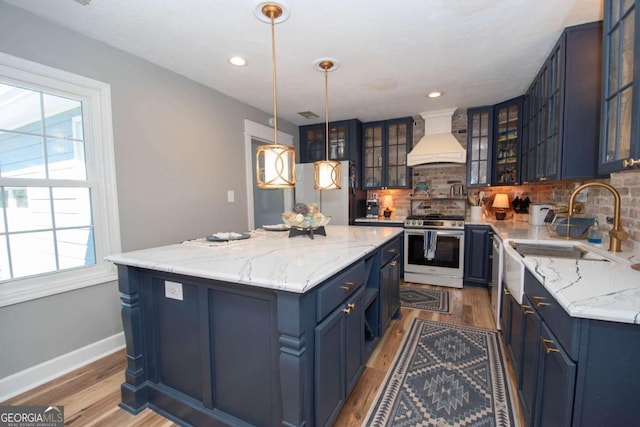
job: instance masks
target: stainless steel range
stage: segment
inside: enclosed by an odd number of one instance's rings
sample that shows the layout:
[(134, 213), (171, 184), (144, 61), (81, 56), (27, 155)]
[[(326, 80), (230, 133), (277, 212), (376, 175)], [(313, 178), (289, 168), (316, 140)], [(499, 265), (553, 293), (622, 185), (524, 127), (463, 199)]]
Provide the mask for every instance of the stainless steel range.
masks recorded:
[(417, 215), (408, 216), (404, 222), (404, 281), (409, 282), (462, 288), (463, 284), (464, 252), (464, 217), (455, 215), (430, 214), (421, 216)]

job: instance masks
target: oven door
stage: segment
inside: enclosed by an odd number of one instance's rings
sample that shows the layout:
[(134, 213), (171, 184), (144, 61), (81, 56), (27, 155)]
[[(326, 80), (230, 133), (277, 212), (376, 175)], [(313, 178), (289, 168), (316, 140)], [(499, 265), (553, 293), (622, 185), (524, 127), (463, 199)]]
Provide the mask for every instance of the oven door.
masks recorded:
[[(464, 230), (444, 229), (405, 229), (405, 242), (404, 261), (405, 281), (446, 286), (462, 287), (464, 259)], [(428, 232), (436, 233), (435, 252), (430, 257), (426, 252), (425, 240)]]

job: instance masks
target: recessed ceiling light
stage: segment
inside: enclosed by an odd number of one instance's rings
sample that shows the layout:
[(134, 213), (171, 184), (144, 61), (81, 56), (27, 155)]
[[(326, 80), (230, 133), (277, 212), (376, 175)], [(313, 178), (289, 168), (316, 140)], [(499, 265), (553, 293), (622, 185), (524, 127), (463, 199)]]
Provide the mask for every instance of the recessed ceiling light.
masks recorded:
[(233, 56), (228, 59), (229, 63), (236, 66), (245, 66), (247, 63), (245, 59), (239, 56)]
[(427, 96), (430, 98), (437, 98), (441, 96), (442, 96), (443, 93), (439, 91), (432, 91), (434, 92), (430, 92)]

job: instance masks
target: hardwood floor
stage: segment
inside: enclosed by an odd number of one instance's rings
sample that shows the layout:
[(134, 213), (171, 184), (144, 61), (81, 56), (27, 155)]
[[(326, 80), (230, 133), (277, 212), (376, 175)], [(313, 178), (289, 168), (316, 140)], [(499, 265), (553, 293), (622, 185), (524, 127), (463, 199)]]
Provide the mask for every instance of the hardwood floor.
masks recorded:
[[(65, 405), (65, 426), (138, 426), (151, 427), (174, 426), (174, 423), (147, 408), (135, 417), (117, 406), (120, 401), (120, 385), (124, 380), (125, 354), (122, 350), (2, 403), (2, 405)], [(335, 424), (336, 427), (358, 426), (362, 423), (393, 360), (403, 338), (413, 318), (417, 317), (442, 322), (495, 330), (494, 321), (487, 290), (479, 288), (466, 288), (462, 289), (442, 288), (450, 290), (451, 314), (445, 314), (402, 308), (400, 318), (393, 321), (366, 364), (366, 368), (356, 387), (344, 406)], [(510, 379), (513, 387), (513, 372), (510, 366)], [(520, 414), (519, 406), (515, 411)], [(441, 288), (436, 286), (428, 286), (432, 288)]]

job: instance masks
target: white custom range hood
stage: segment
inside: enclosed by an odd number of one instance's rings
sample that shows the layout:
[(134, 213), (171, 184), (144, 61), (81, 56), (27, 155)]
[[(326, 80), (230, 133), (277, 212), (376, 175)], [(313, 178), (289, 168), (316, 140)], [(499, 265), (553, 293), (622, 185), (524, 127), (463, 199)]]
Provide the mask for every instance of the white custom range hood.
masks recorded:
[(466, 151), (451, 133), (452, 125), (452, 116), (456, 109), (452, 109), (442, 110), (419, 113), (425, 121), (425, 135), (413, 148), (407, 156), (407, 166), (413, 166), (434, 163), (466, 163)]

